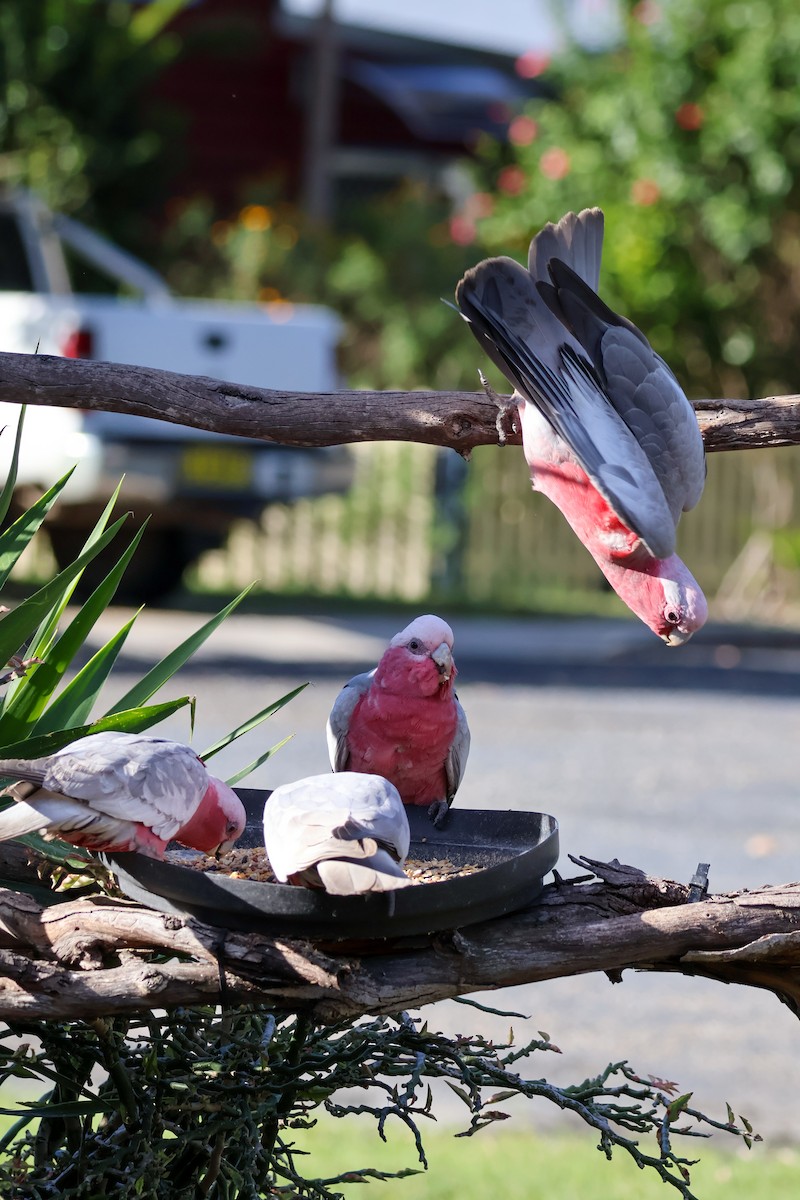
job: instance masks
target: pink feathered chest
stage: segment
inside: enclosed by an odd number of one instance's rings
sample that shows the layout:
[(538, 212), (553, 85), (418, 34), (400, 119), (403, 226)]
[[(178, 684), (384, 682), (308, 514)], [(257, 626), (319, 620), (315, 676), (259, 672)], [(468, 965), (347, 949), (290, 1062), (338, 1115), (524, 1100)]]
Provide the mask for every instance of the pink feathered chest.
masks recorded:
[(457, 711), (451, 687), (444, 688), (432, 696), (411, 696), (390, 692), (373, 684), (357, 704), (352, 716), (347, 738), (349, 753), (348, 770), (378, 774), (390, 780), (397, 788), (406, 804), (427, 805), (447, 797), (446, 761), (456, 733)]

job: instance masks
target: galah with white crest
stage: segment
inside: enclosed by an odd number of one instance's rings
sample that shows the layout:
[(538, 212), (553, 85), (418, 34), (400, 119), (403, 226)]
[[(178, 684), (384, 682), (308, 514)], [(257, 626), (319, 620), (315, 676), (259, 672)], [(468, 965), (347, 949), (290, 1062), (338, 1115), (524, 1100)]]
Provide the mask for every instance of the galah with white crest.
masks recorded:
[(0, 813), (0, 841), (39, 831), (47, 838), (58, 837), (74, 845), (97, 851), (117, 852), (137, 851), (160, 860), (170, 839), (208, 854), (229, 850), (245, 829), (246, 816), (242, 801), (228, 785), (210, 775), (202, 761), (189, 746), (158, 737), (118, 732), (101, 732), (84, 737), (47, 756), (35, 759), (0, 759), (0, 776), (18, 781), (1, 790), (18, 802)]
[(264, 811), (264, 842), (271, 866), (279, 881), (323, 889), (334, 896), (391, 891), (411, 884), (401, 867), (408, 854), (410, 838), (408, 819), (397, 789), (389, 781), (376, 775), (347, 773), (311, 776), (276, 788), (267, 799)]
[(470, 736), (466, 717), (453, 688), (457, 671), (453, 658), (453, 631), (440, 617), (428, 614), (416, 618), (392, 639), (375, 670), (351, 678), (339, 694), (330, 713), (327, 729), (330, 762), (334, 772), (358, 772), (382, 775), (396, 786), (405, 804), (426, 805), (434, 824), (440, 827), (462, 779), (469, 751)]
[(518, 407), (525, 455), (534, 487), (555, 502), (623, 602), (670, 647), (686, 642), (706, 621), (707, 605), (701, 589), (675, 551), (676, 527), (681, 513), (699, 502), (705, 479), (704, 447), (694, 411), (671, 370), (632, 322), (610, 310), (597, 295), (605, 218), (599, 208), (566, 214), (557, 225), (547, 224), (531, 243), (527, 269), (509, 257), (490, 258), (468, 271), (455, 289), (458, 306), (484, 350), (514, 386), (511, 403)]

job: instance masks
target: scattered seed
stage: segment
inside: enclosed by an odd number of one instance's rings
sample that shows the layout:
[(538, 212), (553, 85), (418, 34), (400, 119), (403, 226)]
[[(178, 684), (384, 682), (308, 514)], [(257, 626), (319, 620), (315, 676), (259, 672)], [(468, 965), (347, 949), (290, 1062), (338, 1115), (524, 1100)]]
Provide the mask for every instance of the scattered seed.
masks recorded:
[[(209, 855), (198, 855), (182, 850), (167, 851), (166, 860), (170, 863), (213, 874), (224, 874), (232, 878), (263, 882), (277, 882), (269, 864), (264, 846), (245, 849), (235, 849), (219, 859)], [(446, 858), (421, 860), (408, 859), (403, 867), (413, 884), (434, 883), (473, 874), (483, 869), (480, 863), (457, 864)]]

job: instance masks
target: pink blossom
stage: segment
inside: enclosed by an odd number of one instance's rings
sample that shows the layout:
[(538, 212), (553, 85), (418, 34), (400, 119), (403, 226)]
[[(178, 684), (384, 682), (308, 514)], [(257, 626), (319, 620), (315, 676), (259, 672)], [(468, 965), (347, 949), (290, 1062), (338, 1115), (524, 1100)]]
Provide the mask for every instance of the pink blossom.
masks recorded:
[(678, 125), (683, 129), (689, 131), (695, 131), (701, 128), (704, 122), (705, 116), (704, 111), (699, 104), (692, 102), (688, 102), (681, 105), (677, 110), (675, 114), (675, 119)]
[(485, 192), (476, 192), (469, 197), (463, 207), (463, 214), (470, 219), (475, 220), (490, 216), (494, 209), (494, 198), (489, 194)]
[(524, 189), (526, 182), (526, 175), (523, 169), (517, 165), (510, 165), (503, 168), (500, 172), (497, 179), (497, 185), (500, 190), (510, 195), (517, 195)]
[(542, 173), (547, 178), (554, 181), (562, 179), (570, 172), (571, 164), (569, 156), (562, 147), (552, 147), (543, 153), (539, 161), (539, 166)]
[(542, 74), (548, 67), (551, 60), (549, 55), (542, 51), (528, 50), (518, 57), (515, 63), (515, 69), (518, 75), (523, 78), (535, 78)]
[(513, 119), (509, 127), (508, 132), (509, 140), (516, 145), (527, 145), (534, 141), (538, 133), (538, 126), (535, 120), (528, 116), (524, 115), (519, 115)]
[(473, 222), (463, 215), (455, 215), (450, 219), (449, 226), (450, 238), (455, 244), (464, 246), (472, 244), (475, 240), (476, 232), (475, 226)]
[(652, 26), (656, 24), (661, 20), (662, 12), (660, 5), (653, 0), (641, 0), (632, 10), (633, 17), (641, 24), (647, 26)]
[(636, 204), (644, 206), (649, 206), (655, 204), (660, 198), (661, 194), (661, 190), (658, 184), (651, 179), (645, 178), (639, 178), (634, 181), (631, 187), (631, 199)]

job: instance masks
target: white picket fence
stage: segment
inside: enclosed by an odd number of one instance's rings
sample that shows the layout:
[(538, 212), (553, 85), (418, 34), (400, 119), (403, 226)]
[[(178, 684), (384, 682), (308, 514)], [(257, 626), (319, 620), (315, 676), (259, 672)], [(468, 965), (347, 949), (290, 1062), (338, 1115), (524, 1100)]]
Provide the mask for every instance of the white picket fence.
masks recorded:
[[(476, 450), (459, 487), (460, 464), (453, 452), (400, 442), (356, 446), (357, 477), (350, 493), (269, 508), (259, 529), (244, 523), (235, 529), (227, 549), (207, 554), (193, 573), (193, 582), (202, 588), (235, 589), (256, 579), (266, 592), (421, 602), (432, 599), (505, 609), (579, 605), (586, 594), (603, 592), (602, 576), (555, 509), (543, 497), (531, 495), (525, 464), (518, 448)], [(707, 488), (700, 507), (682, 518), (678, 549), (711, 596), (717, 595), (717, 611), (727, 616), (780, 619), (800, 609), (800, 447), (782, 450), (710, 455)]]

